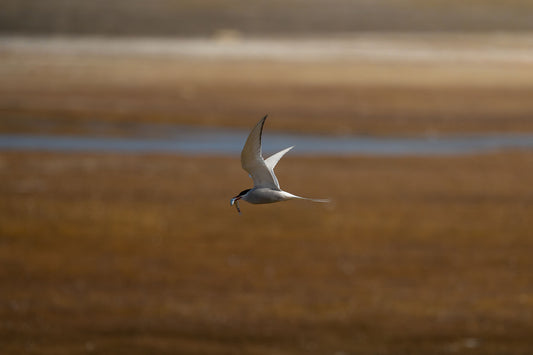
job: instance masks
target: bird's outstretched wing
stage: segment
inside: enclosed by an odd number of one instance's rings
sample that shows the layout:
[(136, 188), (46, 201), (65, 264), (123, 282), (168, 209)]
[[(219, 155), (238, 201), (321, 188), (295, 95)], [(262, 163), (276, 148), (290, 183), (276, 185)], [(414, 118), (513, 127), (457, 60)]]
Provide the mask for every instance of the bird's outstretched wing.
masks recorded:
[(244, 170), (248, 172), (252, 178), (254, 183), (254, 187), (265, 187), (278, 190), (280, 189), (278, 181), (273, 171), (273, 168), (277, 162), (285, 152), (278, 157), (271, 160), (269, 164), (266, 163), (262, 156), (261, 139), (263, 127), (267, 116), (264, 116), (257, 124), (250, 133), (248, 137), (241, 153), (241, 164)]
[(266, 159), (265, 158), (265, 162), (268, 168), (273, 170), (281, 158), (289, 151), (293, 148), (295, 147), (293, 146), (292, 146), (272, 155)]

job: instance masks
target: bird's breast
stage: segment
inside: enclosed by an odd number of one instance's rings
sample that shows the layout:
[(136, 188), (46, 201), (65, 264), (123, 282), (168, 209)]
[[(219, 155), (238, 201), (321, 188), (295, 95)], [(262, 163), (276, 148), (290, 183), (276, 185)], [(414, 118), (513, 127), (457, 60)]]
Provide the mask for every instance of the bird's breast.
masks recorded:
[(287, 194), (283, 191), (275, 190), (268, 188), (254, 188), (247, 194), (245, 200), (250, 203), (257, 204), (264, 204), (278, 202), (287, 200)]

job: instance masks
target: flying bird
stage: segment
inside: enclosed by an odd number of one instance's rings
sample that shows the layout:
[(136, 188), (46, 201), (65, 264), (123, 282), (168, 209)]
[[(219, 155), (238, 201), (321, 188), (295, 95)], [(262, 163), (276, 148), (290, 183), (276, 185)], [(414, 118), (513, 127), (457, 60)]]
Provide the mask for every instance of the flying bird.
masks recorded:
[(253, 188), (244, 190), (230, 200), (231, 207), (235, 204), (238, 212), (241, 213), (238, 201), (243, 200), (253, 204), (262, 204), (278, 202), (294, 199), (302, 199), (317, 202), (330, 202), (326, 199), (314, 199), (297, 196), (282, 190), (273, 170), (279, 161), (293, 146), (287, 148), (265, 159), (262, 156), (262, 147), (261, 140), (263, 128), (267, 115), (260, 120), (250, 133), (241, 152), (241, 164), (243, 169), (248, 172), (254, 183)]

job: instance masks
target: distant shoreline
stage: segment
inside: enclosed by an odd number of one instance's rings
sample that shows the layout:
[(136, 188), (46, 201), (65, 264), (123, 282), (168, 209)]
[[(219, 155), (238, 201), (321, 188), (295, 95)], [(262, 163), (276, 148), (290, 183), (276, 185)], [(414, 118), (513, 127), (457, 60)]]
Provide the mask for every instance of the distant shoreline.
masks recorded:
[(7, 52), (41, 52), (78, 55), (82, 54), (188, 57), (214, 59), (302, 61), (351, 60), (423, 62), (510, 63), (533, 63), (533, 33), (496, 33), (458, 35), (447, 33), (393, 33), (387, 34), (365, 33), (340, 35), (332, 38), (320, 37), (244, 38), (238, 37), (206, 38), (180, 38), (146, 37), (131, 38), (86, 36), (0, 36), (0, 50)]

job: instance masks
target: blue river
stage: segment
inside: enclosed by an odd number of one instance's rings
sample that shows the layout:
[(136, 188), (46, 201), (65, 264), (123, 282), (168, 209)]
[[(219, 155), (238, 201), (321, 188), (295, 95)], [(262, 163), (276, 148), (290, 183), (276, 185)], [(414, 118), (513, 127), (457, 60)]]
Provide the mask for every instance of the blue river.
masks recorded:
[[(513, 149), (533, 149), (533, 134), (486, 134), (452, 135), (398, 137), (306, 135), (264, 131), (263, 139), (263, 150), (266, 154), (275, 152), (289, 146), (295, 146), (290, 155), (390, 155), (394, 156), (409, 155), (452, 155), (490, 152)], [(175, 127), (164, 136), (144, 136), (127, 137), (50, 135), (14, 134), (0, 134), (0, 150), (52, 151), (61, 152), (112, 152), (135, 153), (171, 153), (189, 155), (234, 155), (239, 154), (249, 132), (241, 130), (206, 128)]]

